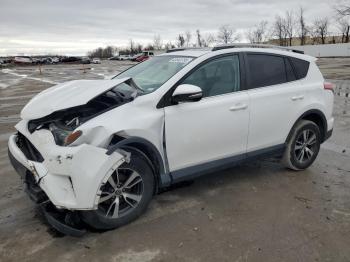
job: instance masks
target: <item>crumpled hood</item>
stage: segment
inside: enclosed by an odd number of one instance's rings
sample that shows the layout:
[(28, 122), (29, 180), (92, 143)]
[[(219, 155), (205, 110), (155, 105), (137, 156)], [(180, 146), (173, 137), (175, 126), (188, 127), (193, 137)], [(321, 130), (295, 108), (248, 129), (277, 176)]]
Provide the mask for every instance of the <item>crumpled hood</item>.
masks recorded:
[(77, 106), (84, 105), (92, 99), (122, 83), (130, 78), (121, 78), (123, 79), (99, 80), (75, 80), (56, 85), (41, 92), (30, 100), (21, 111), (21, 118), (29, 120), (43, 117), (56, 111)]

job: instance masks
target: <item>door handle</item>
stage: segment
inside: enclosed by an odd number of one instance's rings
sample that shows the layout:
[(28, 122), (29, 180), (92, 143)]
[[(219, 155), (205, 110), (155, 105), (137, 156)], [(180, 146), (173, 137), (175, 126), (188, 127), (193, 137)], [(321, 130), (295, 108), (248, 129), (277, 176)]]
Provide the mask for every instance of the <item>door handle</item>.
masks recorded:
[(236, 105), (229, 108), (230, 111), (233, 111), (244, 110), (249, 106), (246, 104), (236, 104)]
[(304, 96), (302, 95), (298, 95), (300, 96), (295, 96), (291, 97), (291, 100), (296, 101), (296, 100), (300, 100), (304, 99)]

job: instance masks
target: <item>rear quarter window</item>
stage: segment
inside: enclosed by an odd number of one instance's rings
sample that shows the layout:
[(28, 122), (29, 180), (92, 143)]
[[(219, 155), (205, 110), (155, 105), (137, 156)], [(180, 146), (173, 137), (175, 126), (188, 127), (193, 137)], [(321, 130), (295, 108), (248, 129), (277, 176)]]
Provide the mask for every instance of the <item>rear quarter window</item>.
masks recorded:
[(290, 60), (294, 68), (294, 69), (296, 76), (297, 79), (301, 79), (305, 77), (306, 77), (307, 74), (309, 69), (309, 62), (304, 60), (292, 57), (290, 57)]

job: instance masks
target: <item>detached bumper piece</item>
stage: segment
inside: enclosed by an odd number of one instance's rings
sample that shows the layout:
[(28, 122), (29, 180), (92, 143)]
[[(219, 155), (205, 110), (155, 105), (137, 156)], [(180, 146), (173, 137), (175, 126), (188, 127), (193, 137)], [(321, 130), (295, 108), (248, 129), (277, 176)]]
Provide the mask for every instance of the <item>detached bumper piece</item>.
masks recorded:
[(76, 212), (65, 210), (60, 210), (56, 208), (52, 203), (48, 202), (41, 205), (43, 212), (48, 223), (55, 229), (61, 233), (71, 236), (76, 237), (81, 237), (86, 233), (86, 229), (84, 228), (79, 216)]
[(9, 158), (11, 163), (17, 172), (23, 180), (25, 185), (25, 191), (33, 201), (37, 204), (39, 204), (48, 223), (51, 226), (58, 231), (63, 234), (72, 236), (76, 237), (80, 237), (86, 233), (86, 229), (83, 227), (79, 217), (76, 212), (74, 212), (62, 209), (62, 210), (57, 209), (49, 200), (47, 196), (44, 191), (40, 188), (34, 178), (33, 174), (24, 166), (18, 161), (14, 157), (10, 151), (8, 151)]

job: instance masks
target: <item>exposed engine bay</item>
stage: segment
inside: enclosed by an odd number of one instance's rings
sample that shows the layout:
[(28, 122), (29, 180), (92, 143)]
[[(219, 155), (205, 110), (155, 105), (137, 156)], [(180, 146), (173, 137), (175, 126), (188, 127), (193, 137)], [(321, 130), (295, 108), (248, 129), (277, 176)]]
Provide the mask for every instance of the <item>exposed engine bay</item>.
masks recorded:
[(105, 112), (134, 100), (138, 95), (142, 95), (143, 91), (137, 87), (133, 80), (130, 77), (130, 79), (93, 98), (86, 104), (57, 111), (41, 118), (28, 121), (28, 129), (32, 134), (35, 130), (44, 129), (49, 129), (52, 133), (55, 139), (57, 145), (64, 146), (66, 137), (82, 124), (91, 119)]

